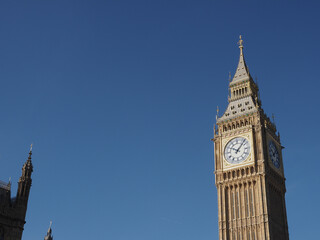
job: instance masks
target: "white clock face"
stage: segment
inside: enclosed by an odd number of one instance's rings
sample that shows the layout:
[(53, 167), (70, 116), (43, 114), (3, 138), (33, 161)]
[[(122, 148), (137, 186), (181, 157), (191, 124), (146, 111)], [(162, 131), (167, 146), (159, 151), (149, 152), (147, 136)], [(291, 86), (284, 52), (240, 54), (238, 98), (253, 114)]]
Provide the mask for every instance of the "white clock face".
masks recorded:
[(279, 169), (280, 167), (280, 159), (279, 154), (277, 148), (274, 143), (273, 141), (269, 141), (269, 154), (271, 161), (275, 167)]
[(250, 153), (250, 144), (248, 140), (248, 139), (242, 137), (238, 137), (233, 139), (228, 142), (225, 148), (224, 153), (225, 158), (229, 163), (234, 164), (240, 163), (247, 159)]

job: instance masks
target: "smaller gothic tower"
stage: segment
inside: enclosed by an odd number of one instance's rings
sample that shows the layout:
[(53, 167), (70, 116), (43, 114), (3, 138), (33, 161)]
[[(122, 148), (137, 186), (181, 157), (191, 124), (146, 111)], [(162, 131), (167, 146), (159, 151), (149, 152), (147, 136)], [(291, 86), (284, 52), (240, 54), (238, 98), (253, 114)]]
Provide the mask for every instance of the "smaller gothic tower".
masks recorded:
[(48, 231), (47, 230), (47, 234), (44, 239), (45, 240), (53, 240), (52, 231), (52, 227), (51, 229), (52, 223), (52, 221), (50, 221), (50, 225)]
[(32, 183), (31, 175), (33, 171), (33, 167), (31, 159), (32, 153), (32, 144), (31, 146), (28, 158), (24, 165), (23, 166), (22, 170), (22, 174), (19, 180), (16, 201), (16, 206), (21, 209), (23, 218), (25, 218), (25, 217), (30, 190)]
[(0, 181), (0, 240), (21, 240), (24, 227), (26, 214), (29, 195), (32, 182), (31, 176), (33, 171), (33, 167), (31, 159), (32, 151), (32, 145), (29, 152), (28, 160), (24, 164), (22, 169), (22, 173), (18, 183), (18, 188), (16, 197), (11, 198), (11, 181), (7, 184)]

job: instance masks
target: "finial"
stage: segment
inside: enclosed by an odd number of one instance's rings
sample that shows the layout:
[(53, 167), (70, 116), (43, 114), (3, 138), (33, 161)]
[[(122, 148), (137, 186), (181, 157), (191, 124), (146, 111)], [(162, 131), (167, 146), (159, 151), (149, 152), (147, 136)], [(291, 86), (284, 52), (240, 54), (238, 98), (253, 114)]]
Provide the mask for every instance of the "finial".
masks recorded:
[(219, 107), (217, 105), (217, 109), (216, 120), (217, 120), (219, 116)]
[(230, 83), (232, 79), (231, 76), (231, 72), (229, 72), (229, 81)]
[(52, 229), (51, 230), (52, 222), (51, 220), (50, 223), (47, 233), (49, 234), (47, 235), (51, 235)]
[(9, 177), (9, 183), (11, 183), (11, 177)]
[(30, 146), (29, 155), (28, 159), (31, 160), (32, 151), (33, 145), (32, 143)]
[(239, 37), (239, 40), (238, 44), (240, 49), (244, 48), (243, 47), (243, 42), (241, 34)]
[(52, 221), (50, 221), (50, 225), (48, 229), (47, 234), (44, 239), (45, 240), (53, 240), (52, 231), (51, 227), (52, 223)]
[(240, 34), (238, 43), (240, 50), (240, 54), (242, 57), (243, 53), (243, 42), (242, 37)]

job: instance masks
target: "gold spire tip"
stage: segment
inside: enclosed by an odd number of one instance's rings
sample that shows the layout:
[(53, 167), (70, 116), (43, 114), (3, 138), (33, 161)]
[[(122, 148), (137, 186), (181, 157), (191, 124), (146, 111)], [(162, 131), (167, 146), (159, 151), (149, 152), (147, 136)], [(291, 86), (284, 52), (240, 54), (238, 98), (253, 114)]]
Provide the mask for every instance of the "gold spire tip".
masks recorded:
[(30, 148), (30, 152), (32, 152), (33, 143), (32, 145), (31, 143)]

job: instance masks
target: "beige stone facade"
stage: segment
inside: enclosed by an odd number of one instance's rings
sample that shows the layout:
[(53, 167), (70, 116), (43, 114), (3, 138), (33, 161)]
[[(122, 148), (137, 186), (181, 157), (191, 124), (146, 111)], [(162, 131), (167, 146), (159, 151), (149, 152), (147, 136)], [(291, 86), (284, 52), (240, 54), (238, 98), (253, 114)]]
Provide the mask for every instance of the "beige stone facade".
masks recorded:
[(252, 78), (244, 60), (242, 38), (239, 43), (240, 53), (239, 63), (235, 74), (229, 85), (230, 94), (228, 108), (221, 117), (217, 116), (217, 124), (214, 128), (215, 179), (218, 195), (219, 240), (289, 240), (285, 198), (285, 181), (282, 154), (282, 148), (275, 124), (267, 117), (262, 108), (257, 85)]

